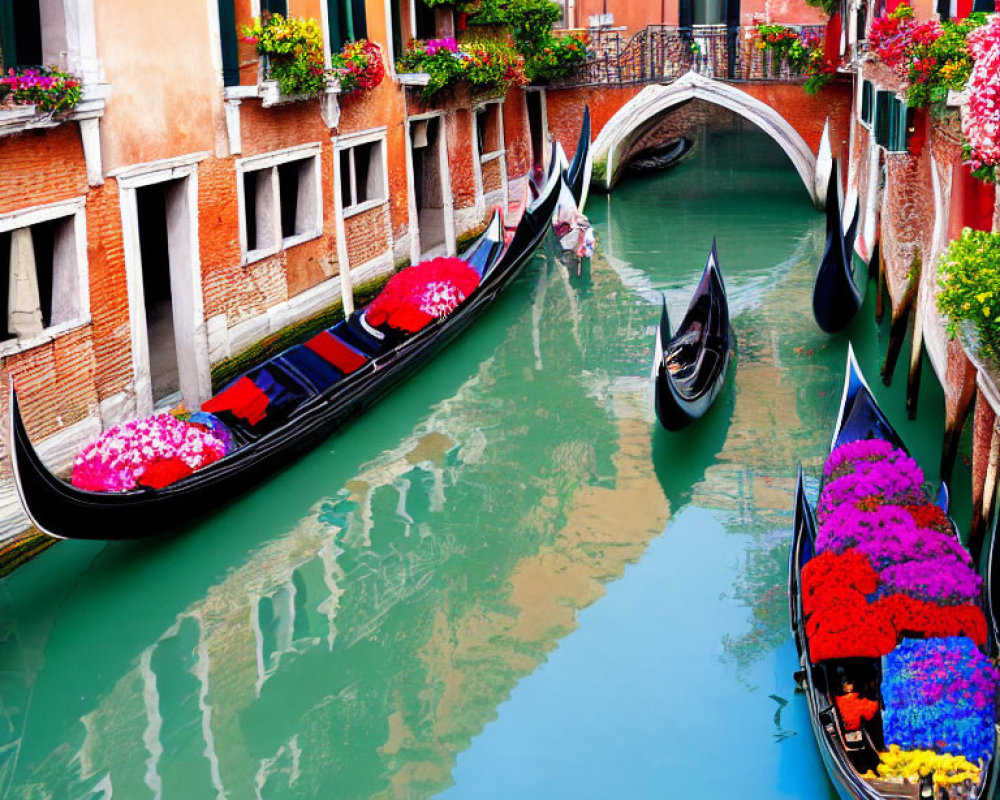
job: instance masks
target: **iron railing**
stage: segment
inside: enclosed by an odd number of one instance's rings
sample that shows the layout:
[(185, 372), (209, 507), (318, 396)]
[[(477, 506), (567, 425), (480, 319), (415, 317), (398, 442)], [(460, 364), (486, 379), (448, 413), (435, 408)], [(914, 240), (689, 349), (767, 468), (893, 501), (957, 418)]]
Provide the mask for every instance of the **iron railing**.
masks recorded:
[[(673, 81), (692, 70), (705, 76), (728, 81), (802, 81), (805, 76), (769, 51), (757, 48), (754, 27), (698, 26), (687, 28), (658, 25), (650, 25), (630, 37), (623, 37), (620, 32), (603, 29), (593, 29), (589, 32), (591, 55), (586, 64), (575, 74), (558, 82), (559, 87), (603, 85), (623, 86), (647, 83), (663, 83)], [(825, 26), (790, 26), (802, 32), (816, 34), (821, 40), (825, 33)]]

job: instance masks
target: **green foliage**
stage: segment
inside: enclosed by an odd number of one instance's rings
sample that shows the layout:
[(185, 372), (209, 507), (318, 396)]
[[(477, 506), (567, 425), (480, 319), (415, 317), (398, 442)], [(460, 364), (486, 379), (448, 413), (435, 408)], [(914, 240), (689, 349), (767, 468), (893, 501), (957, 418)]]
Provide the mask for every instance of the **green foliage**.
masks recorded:
[(76, 78), (55, 68), (42, 68), (28, 68), (17, 71), (11, 69), (6, 76), (0, 74), (0, 85), (9, 89), (10, 101), (16, 105), (35, 105), (39, 111), (54, 112), (70, 111), (80, 100), (83, 92), (80, 81)]
[(839, 11), (839, 0), (806, 0), (807, 5), (817, 8), (824, 12), (829, 18)]
[(472, 0), (461, 6), (461, 10), (469, 14), (468, 25), (505, 25), (507, 21), (506, 3), (502, 0)]
[(915, 43), (912, 48), (908, 74), (910, 85), (907, 94), (907, 104), (912, 107), (923, 107), (945, 101), (949, 90), (960, 91), (965, 85), (972, 70), (973, 60), (968, 50), (966, 39), (969, 32), (985, 24), (987, 19), (985, 14), (977, 12), (958, 22), (946, 21), (941, 24), (941, 34), (931, 42)]
[(983, 353), (994, 361), (1000, 361), (1000, 324), (996, 318), (1000, 308), (1000, 234), (964, 228), (960, 237), (952, 242), (942, 256), (938, 266), (938, 277), (941, 290), (937, 301), (939, 310), (948, 317), (948, 333), (954, 337), (961, 322), (967, 320), (975, 326)]
[(430, 75), (430, 81), (424, 88), (422, 96), (425, 101), (432, 99), (439, 91), (463, 81), (478, 89), (502, 93), (509, 85), (525, 83), (523, 58), (508, 41), (494, 41), (464, 42), (459, 50), (454, 40), (432, 40), (428, 41), (412, 40), (397, 63), (397, 72), (422, 72)]
[(241, 34), (244, 40), (255, 47), (257, 54), (268, 57), (268, 76), (278, 82), (281, 93), (285, 95), (313, 95), (321, 93), (326, 87), (327, 77), (324, 65), (322, 32), (314, 19), (286, 18), (279, 14), (266, 14), (259, 18), (255, 18), (251, 25), (242, 27)]
[(833, 81), (835, 76), (835, 72), (827, 72), (820, 72), (809, 75), (803, 84), (803, 88), (806, 93), (810, 95), (817, 95), (822, 89)]
[(528, 59), (542, 51), (552, 40), (552, 27), (562, 14), (560, 6), (549, 0), (512, 0), (507, 3), (505, 23), (513, 37), (519, 51)]
[(568, 76), (585, 63), (588, 56), (588, 45), (585, 36), (571, 35), (562, 37), (551, 37), (550, 41), (538, 52), (525, 57), (525, 73), (530, 82), (535, 82), (553, 80)]

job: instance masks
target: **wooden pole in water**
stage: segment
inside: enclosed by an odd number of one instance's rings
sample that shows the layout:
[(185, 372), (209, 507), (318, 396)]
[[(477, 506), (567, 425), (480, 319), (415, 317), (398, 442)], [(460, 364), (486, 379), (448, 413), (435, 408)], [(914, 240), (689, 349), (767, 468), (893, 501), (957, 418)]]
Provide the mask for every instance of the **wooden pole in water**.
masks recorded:
[(991, 517), (997, 487), (998, 467), (1000, 463), (1000, 430), (995, 419), (993, 426), (989, 449), (989, 458), (984, 483), (981, 505), (974, 508), (972, 524), (970, 525), (969, 548), (975, 563), (979, 562), (985, 531), (986, 523)]
[(886, 289), (886, 280), (884, 259), (880, 239), (877, 239), (875, 246), (877, 260), (876, 265), (877, 274), (876, 277), (876, 289), (877, 293), (876, 297), (875, 318), (877, 323), (881, 323), (884, 316), (884, 297)]
[(916, 418), (919, 390), (923, 360), (923, 322), (918, 298), (914, 300), (913, 323), (913, 332), (906, 395), (906, 408), (908, 419), (912, 420)]
[(881, 375), (884, 385), (890, 386), (898, 358), (901, 352), (915, 303), (921, 268), (921, 257), (919, 249), (915, 250), (906, 291), (898, 308), (894, 308), (887, 351), (881, 370)]

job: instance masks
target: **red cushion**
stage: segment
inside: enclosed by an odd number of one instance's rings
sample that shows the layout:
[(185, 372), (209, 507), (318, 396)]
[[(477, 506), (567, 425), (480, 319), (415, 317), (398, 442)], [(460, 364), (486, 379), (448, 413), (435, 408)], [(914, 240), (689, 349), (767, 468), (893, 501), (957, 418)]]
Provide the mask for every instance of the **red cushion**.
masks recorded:
[(202, 405), (202, 410), (212, 413), (223, 411), (231, 411), (235, 416), (245, 419), (253, 426), (265, 417), (269, 400), (267, 396), (250, 378), (243, 376), (226, 390), (211, 398)]
[(192, 473), (193, 469), (178, 458), (171, 458), (156, 461), (146, 467), (145, 471), (138, 481), (140, 485), (156, 489), (162, 488)]
[(365, 364), (367, 360), (365, 356), (334, 335), (327, 331), (323, 331), (306, 342), (306, 346), (342, 372), (348, 374), (356, 370)]

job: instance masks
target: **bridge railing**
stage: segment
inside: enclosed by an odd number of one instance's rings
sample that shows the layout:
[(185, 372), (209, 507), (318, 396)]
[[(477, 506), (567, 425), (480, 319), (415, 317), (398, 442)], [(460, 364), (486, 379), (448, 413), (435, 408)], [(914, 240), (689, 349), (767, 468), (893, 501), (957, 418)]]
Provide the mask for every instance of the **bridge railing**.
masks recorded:
[[(651, 25), (629, 37), (622, 36), (620, 32), (594, 28), (590, 32), (591, 57), (580, 71), (555, 85), (562, 87), (601, 85), (623, 86), (657, 82), (670, 82), (693, 70), (708, 77), (732, 81), (802, 81), (805, 76), (769, 51), (756, 47), (755, 27), (697, 26), (687, 28), (659, 25)], [(825, 34), (825, 26), (788, 26), (821, 37)]]

